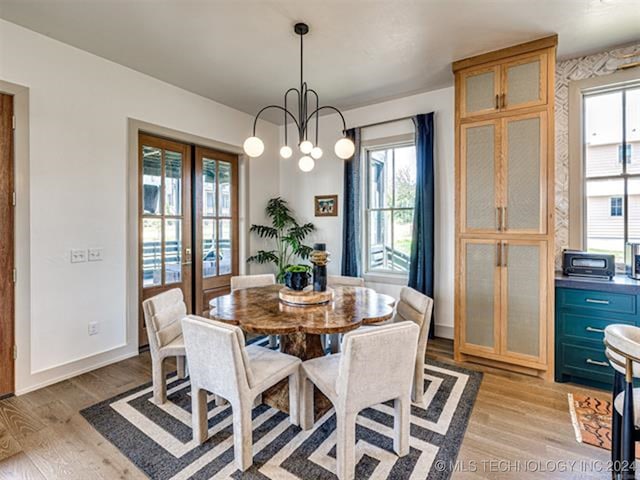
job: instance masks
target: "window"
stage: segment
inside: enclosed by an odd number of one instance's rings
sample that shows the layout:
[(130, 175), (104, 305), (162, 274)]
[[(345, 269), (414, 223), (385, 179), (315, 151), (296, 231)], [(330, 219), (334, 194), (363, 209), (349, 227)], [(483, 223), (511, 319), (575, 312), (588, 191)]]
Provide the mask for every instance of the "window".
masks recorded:
[(633, 161), (633, 154), (638, 151), (640, 140), (640, 86), (636, 85), (626, 87), (602, 89), (585, 93), (583, 99), (584, 122), (583, 127), (584, 134), (583, 155), (585, 166), (585, 244), (588, 251), (615, 254), (616, 262), (620, 267), (624, 262), (624, 246), (626, 242), (640, 242), (640, 162)]
[(610, 215), (613, 217), (617, 217), (622, 216), (622, 205), (623, 201), (622, 197), (611, 197), (610, 202)]
[(412, 142), (397, 145), (373, 148), (366, 151), (366, 228), (365, 263), (367, 272), (376, 273), (390, 273), (407, 274), (409, 270), (416, 185), (416, 157), (415, 146)]

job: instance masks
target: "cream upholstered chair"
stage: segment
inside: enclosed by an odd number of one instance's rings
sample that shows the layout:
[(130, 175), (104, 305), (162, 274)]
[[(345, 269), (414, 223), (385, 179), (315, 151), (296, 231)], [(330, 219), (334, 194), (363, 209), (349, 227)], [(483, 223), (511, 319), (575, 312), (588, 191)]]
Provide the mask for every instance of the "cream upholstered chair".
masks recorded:
[[(241, 290), (243, 289), (273, 285), (277, 282), (274, 274), (259, 274), (257, 275), (248, 275), (231, 277), (231, 291)], [(275, 348), (277, 345), (277, 336), (273, 335), (269, 335), (269, 346)]]
[(144, 301), (142, 305), (148, 337), (152, 364), (153, 397), (154, 403), (159, 404), (166, 402), (166, 382), (164, 364), (166, 358), (176, 356), (178, 378), (185, 378), (186, 374), (185, 357), (185, 350), (180, 321), (187, 315), (182, 289), (176, 288), (157, 295)]
[(424, 366), (427, 343), (430, 328), (433, 305), (433, 299), (409, 287), (403, 287), (401, 291), (400, 298), (397, 304), (393, 322), (411, 321), (420, 327), (417, 352), (414, 367), (414, 376), (412, 394), (412, 400), (417, 404), (422, 404), (424, 399)]
[(299, 418), (298, 408), (300, 359), (292, 356), (254, 345), (245, 347), (244, 336), (239, 327), (193, 316), (189, 316), (182, 320), (187, 357), (190, 367), (193, 430), (194, 440), (201, 444), (208, 438), (207, 391), (222, 397), (230, 402), (232, 408), (235, 462), (238, 468), (243, 471), (252, 466), (252, 408), (254, 399), (264, 391), (278, 382), (288, 378), (289, 386), (290, 421), (297, 426)]
[(415, 324), (403, 322), (365, 330), (348, 332), (343, 337), (343, 353), (308, 360), (302, 364), (302, 397), (301, 425), (304, 430), (312, 429), (314, 416), (313, 397), (313, 383), (333, 402), (336, 413), (337, 443), (336, 447), (337, 475), (340, 480), (348, 480), (354, 478), (355, 462), (355, 434), (357, 414), (364, 409), (389, 400), (394, 400), (394, 435), (393, 448), (400, 457), (409, 453), (409, 439), (412, 372), (420, 329)]
[[(364, 278), (336, 275), (329, 275), (327, 278), (327, 285), (331, 287), (364, 287), (365, 283)], [(338, 353), (340, 349), (340, 334), (331, 334), (327, 336), (323, 335), (323, 345), (326, 349), (327, 339), (332, 353)]]

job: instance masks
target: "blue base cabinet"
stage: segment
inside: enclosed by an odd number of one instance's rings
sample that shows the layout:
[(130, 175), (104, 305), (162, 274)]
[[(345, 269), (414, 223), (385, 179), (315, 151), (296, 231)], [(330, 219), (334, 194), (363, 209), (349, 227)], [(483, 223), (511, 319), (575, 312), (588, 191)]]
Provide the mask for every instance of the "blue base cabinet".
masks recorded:
[[(603, 340), (604, 328), (610, 324), (619, 323), (634, 325), (640, 325), (639, 305), (640, 295), (623, 288), (624, 293), (612, 291), (612, 288), (598, 289), (596, 283), (593, 289), (556, 287), (555, 304), (555, 382), (571, 382), (604, 389), (611, 390), (613, 379), (613, 371), (605, 355)], [(605, 284), (608, 288), (613, 285)]]

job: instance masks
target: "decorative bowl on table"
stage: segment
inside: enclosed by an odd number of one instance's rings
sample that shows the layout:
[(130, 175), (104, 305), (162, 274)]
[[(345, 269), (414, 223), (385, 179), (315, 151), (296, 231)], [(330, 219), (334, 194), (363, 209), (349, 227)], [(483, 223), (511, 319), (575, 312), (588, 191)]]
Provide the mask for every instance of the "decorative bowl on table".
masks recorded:
[(308, 271), (287, 271), (284, 278), (285, 280), (285, 285), (289, 288), (296, 291), (301, 291), (308, 286), (311, 277)]

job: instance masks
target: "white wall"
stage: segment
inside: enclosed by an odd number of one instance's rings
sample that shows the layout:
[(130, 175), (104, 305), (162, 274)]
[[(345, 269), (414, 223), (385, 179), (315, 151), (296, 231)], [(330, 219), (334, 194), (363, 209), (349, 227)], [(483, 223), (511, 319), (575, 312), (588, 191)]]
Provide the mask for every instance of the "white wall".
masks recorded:
[[(453, 338), (454, 273), (454, 89), (451, 87), (368, 106), (344, 112), (348, 128), (422, 113), (435, 112), (435, 177), (435, 303), (436, 335)], [(320, 145), (324, 153), (311, 173), (302, 173), (297, 166), (299, 155), (280, 161), (280, 190), (283, 197), (289, 201), (301, 219), (305, 221), (312, 221), (318, 230), (312, 238), (327, 243), (327, 248), (332, 254), (332, 262), (329, 266), (329, 273), (339, 274), (341, 261), (343, 190), (343, 161), (337, 158), (333, 152), (333, 146), (342, 129), (342, 123), (337, 115), (321, 117), (320, 126)], [(412, 132), (413, 125), (410, 120), (363, 130), (363, 140), (368, 140)], [(314, 217), (314, 195), (339, 194), (339, 217)], [(378, 290), (397, 296), (400, 286), (375, 280), (367, 283)]]
[[(18, 202), (30, 207), (17, 212), (18, 231), (26, 233), (24, 238), (17, 238), (18, 259), (26, 257), (20, 253), (30, 249), (27, 260), (19, 260), (17, 294), (18, 301), (16, 321), (18, 350), (16, 391), (20, 393), (137, 353), (137, 318), (127, 318), (126, 303), (131, 287), (127, 282), (127, 191), (128, 119), (134, 119), (240, 147), (251, 128), (252, 117), (227, 107), (0, 19), (0, 80), (28, 88), (28, 156), (17, 159), (18, 186)], [(265, 201), (279, 192), (279, 161), (268, 152), (277, 152), (277, 126), (262, 122), (258, 132), (265, 141), (267, 154), (249, 163), (248, 178), (249, 223), (262, 221)], [(104, 247), (104, 262), (71, 264), (68, 257), (70, 248)], [(90, 321), (99, 321), (100, 334), (88, 337), (87, 328)]]

